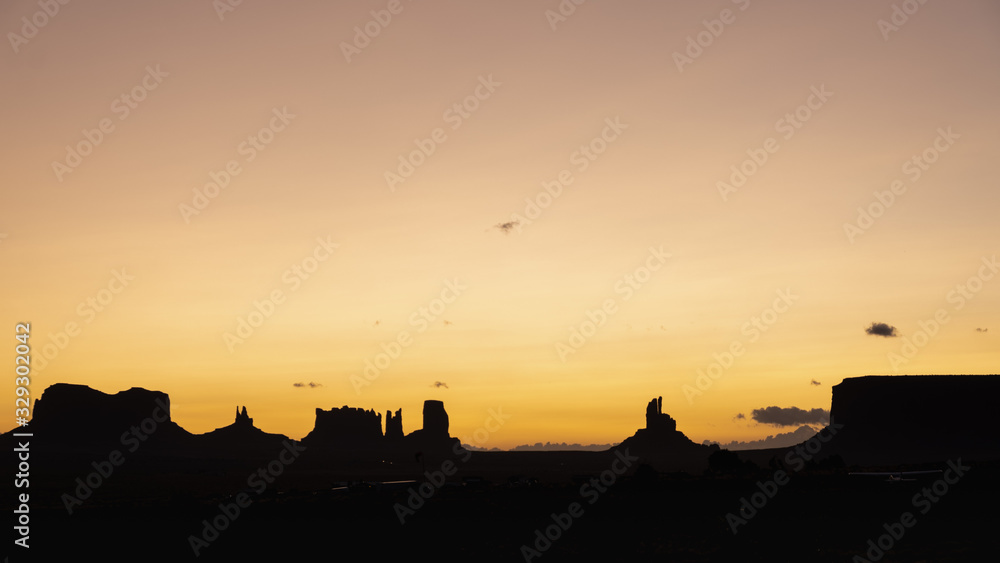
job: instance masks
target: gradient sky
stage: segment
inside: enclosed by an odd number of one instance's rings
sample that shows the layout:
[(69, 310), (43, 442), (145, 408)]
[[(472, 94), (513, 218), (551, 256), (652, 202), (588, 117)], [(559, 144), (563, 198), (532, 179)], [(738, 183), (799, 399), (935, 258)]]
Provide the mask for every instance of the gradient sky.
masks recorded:
[[(693, 440), (749, 440), (787, 430), (733, 418), (763, 406), (829, 408), (832, 387), (846, 377), (874, 374), (997, 373), (1000, 281), (985, 265), (999, 251), (1000, 4), (986, 0), (928, 1), (890, 30), (894, 1), (586, 2), (560, 22), (545, 14), (560, 2), (402, 1), (386, 26), (371, 21), (391, 2), (245, 1), (220, 17), (211, 1), (68, 3), (24, 41), (13, 38), (40, 9), (35, 1), (14, 0), (0, 6), (8, 46), (3, 49), (0, 248), (3, 323), (12, 336), (0, 354), (12, 366), (15, 322), (31, 321), (35, 398), (53, 382), (81, 383), (109, 393), (137, 386), (170, 393), (174, 421), (199, 434), (231, 423), (235, 405), (247, 405), (259, 428), (301, 438), (312, 428), (315, 407), (402, 408), (405, 432), (419, 428), (423, 399), (444, 400), (453, 433), (467, 442), (497, 408), (510, 418), (480, 446), (503, 448), (538, 442), (619, 442), (644, 424), (644, 404), (655, 395)], [(378, 377), (356, 390), (351, 378), (402, 332), (412, 340)], [(228, 347), (225, 336), (276, 290), (283, 300), (245, 342)], [(614, 312), (577, 351), (562, 358), (557, 349), (609, 299)], [(689, 402), (684, 390), (735, 342), (745, 352)], [(231, 160), (239, 173), (195, 215), (181, 212)], [(719, 185), (770, 139), (767, 161), (724, 198)], [(435, 151), (393, 190), (385, 178), (428, 137)], [(891, 360), (940, 309), (948, 318), (902, 365)], [(566, 169), (571, 182), (532, 220), (524, 208)], [(455, 279), (466, 289), (424, 326), (416, 317)], [(758, 336), (744, 326), (773, 306), (780, 290), (796, 296)], [(879, 217), (851, 236), (844, 229), (872, 205)], [(378, 35), (345, 57), (345, 48), (366, 25)], [(87, 156), (67, 172), (67, 147), (82, 143)], [(872, 321), (896, 326), (898, 337), (866, 335)], [(645, 278), (651, 247), (671, 255)], [(584, 166), (577, 150), (592, 143), (604, 152)], [(85, 131), (101, 128), (110, 131), (88, 152)], [(260, 151), (244, 143), (274, 123), (282, 130), (264, 132)], [(895, 200), (879, 213), (875, 192), (892, 192)], [(926, 171), (910, 160), (930, 149)], [(314, 254), (320, 238), (340, 246)], [(629, 274), (646, 281), (624, 292)], [(628, 127), (611, 134), (608, 119)], [(313, 270), (296, 278), (293, 265)]]

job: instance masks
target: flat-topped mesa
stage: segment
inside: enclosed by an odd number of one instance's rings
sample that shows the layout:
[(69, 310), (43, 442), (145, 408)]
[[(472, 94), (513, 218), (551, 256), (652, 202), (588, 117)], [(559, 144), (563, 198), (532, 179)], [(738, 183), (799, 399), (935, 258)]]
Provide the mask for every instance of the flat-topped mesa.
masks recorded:
[[(143, 429), (150, 439), (148, 443), (169, 444), (189, 438), (190, 434), (171, 421), (170, 400), (166, 393), (135, 387), (112, 394), (107, 394), (84, 385), (57, 383), (45, 389), (41, 397), (35, 401), (31, 428), (37, 435), (46, 435), (46, 443), (58, 442), (82, 449), (98, 443), (102, 444), (98, 450), (104, 450), (107, 442), (121, 444), (122, 433), (134, 427)], [(150, 449), (144, 439), (143, 444), (144, 451)]]
[(404, 436), (402, 425), (401, 413), (401, 409), (397, 409), (394, 417), (391, 410), (386, 412), (385, 438), (391, 440), (401, 440)]
[(656, 432), (672, 432), (676, 430), (676, 421), (669, 415), (662, 412), (662, 396), (651, 400), (647, 406), (646, 413), (646, 429)]
[(333, 408), (328, 411), (316, 408), (316, 420), (314, 428), (304, 439), (304, 441), (317, 441), (327, 443), (339, 443), (343, 444), (358, 443), (379, 443), (383, 437), (382, 428), (382, 415), (373, 410), (366, 410), (359, 408), (353, 408), (346, 406), (339, 408)]
[(847, 378), (832, 387), (831, 424), (837, 432), (837, 438), (823, 449), (841, 454), (846, 463), (871, 464), (889, 464), (941, 462), (961, 456), (964, 460), (1000, 458), (995, 427), (996, 398), (1000, 395), (1000, 375), (901, 375), (897, 376), (868, 376)]

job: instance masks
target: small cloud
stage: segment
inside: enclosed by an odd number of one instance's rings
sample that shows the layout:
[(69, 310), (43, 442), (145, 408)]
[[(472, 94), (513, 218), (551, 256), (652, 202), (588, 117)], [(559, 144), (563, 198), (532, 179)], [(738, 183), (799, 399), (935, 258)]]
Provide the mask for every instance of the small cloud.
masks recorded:
[(294, 387), (303, 388), (305, 387), (314, 388), (322, 387), (323, 385), (319, 383), (311, 382), (307, 383), (301, 382), (292, 383)]
[(381, 326), (379, 325), (381, 324), (380, 320), (375, 320), (372, 326), (375, 327)]
[(734, 420), (744, 420), (746, 419), (746, 415), (743, 413), (738, 413), (738, 414), (734, 416)]
[(822, 383), (814, 379), (812, 380), (811, 380), (810, 384), (814, 386), (820, 386), (821, 384)]
[(505, 235), (510, 233), (510, 231), (517, 227), (521, 223), (517, 220), (510, 221), (497, 224), (493, 227), (505, 234)]
[(981, 333), (985, 333), (988, 332), (988, 328), (976, 328), (976, 331)]
[(898, 337), (897, 328), (886, 323), (881, 323), (873, 322), (870, 326), (865, 329), (866, 334), (887, 337)]
[(445, 326), (450, 326), (454, 324), (453, 322), (446, 320), (443, 321), (443, 322)]
[(664, 331), (668, 330), (662, 325), (660, 325), (660, 329)]
[(436, 388), (439, 388), (444, 387), (445, 389), (449, 388), (447, 384), (444, 382), (436, 381), (432, 386)]

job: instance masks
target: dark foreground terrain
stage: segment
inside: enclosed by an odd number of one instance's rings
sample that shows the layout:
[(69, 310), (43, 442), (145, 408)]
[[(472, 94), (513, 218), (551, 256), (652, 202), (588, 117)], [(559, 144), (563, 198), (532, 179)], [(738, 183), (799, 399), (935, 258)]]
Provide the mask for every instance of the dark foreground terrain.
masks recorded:
[[(601, 471), (561, 478), (478, 478), (466, 470), (475, 466), (471, 459), (439, 486), (427, 482), (420, 499), (420, 482), (399, 484), (359, 484), (341, 489), (335, 480), (350, 473), (315, 465), (289, 466), (259, 493), (246, 483), (255, 466), (244, 461), (218, 464), (210, 471), (191, 472), (141, 456), (123, 464), (69, 514), (63, 493), (75, 494), (76, 478), (85, 475), (89, 460), (63, 460), (30, 485), (30, 550), (7, 544), (10, 561), (100, 560), (105, 561), (305, 561), (410, 559), (444, 561), (804, 561), (965, 562), (994, 560), (1000, 523), (1000, 464), (965, 462), (961, 477), (953, 471), (920, 477), (918, 481), (888, 482), (882, 477), (847, 475), (854, 468), (823, 466), (792, 470), (737, 468), (699, 474), (663, 474), (637, 461), (619, 475), (624, 463), (608, 465), (601, 484)], [(903, 469), (948, 469), (946, 462)], [(880, 540), (888, 552), (871, 550)], [(744, 497), (752, 508), (739, 512)], [(7, 486), (7, 498), (14, 499), (14, 488)], [(223, 530), (206, 530), (206, 521)]]

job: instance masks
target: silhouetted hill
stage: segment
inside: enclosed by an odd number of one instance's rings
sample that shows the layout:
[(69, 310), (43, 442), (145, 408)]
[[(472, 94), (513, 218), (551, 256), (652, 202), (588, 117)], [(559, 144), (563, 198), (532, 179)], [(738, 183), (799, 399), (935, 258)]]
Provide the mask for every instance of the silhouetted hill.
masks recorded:
[(229, 451), (234, 453), (251, 451), (268, 453), (280, 450), (283, 442), (289, 438), (283, 435), (267, 433), (255, 427), (244, 406), (241, 412), (238, 408), (233, 424), (215, 430), (195, 437), (198, 445), (218, 452)]
[(708, 455), (719, 450), (718, 446), (701, 445), (694, 442), (676, 428), (676, 421), (668, 414), (662, 412), (662, 397), (652, 399), (646, 409), (646, 427), (638, 430), (634, 435), (626, 439), (616, 448), (623, 451), (627, 449), (634, 455), (642, 456), (645, 462), (662, 471), (695, 471), (704, 469), (707, 465)]

